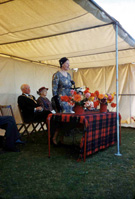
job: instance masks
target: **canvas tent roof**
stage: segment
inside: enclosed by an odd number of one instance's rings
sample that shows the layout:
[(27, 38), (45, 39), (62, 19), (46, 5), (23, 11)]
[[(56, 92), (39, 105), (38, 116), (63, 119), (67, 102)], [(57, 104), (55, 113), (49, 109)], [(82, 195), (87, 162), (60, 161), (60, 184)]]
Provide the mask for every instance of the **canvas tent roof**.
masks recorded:
[[(0, 55), (3, 56), (7, 55), (13, 57), (14, 57), (55, 66), (59, 66), (58, 60), (64, 56), (68, 57), (70, 60), (71, 68), (84, 68), (115, 65), (115, 24), (116, 20), (111, 17), (92, 0), (19, 0), (0, 0)], [(119, 24), (118, 33), (119, 64), (135, 62), (135, 41)]]

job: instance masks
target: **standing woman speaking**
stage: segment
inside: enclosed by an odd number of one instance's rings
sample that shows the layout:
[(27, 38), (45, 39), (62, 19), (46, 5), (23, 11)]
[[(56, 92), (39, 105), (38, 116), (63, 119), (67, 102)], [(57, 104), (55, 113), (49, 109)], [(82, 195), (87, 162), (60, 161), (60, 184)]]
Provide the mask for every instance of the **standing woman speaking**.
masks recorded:
[(70, 90), (71, 92), (71, 88), (74, 83), (71, 79), (71, 75), (67, 72), (69, 69), (70, 63), (69, 65), (69, 60), (65, 57), (64, 57), (59, 60), (60, 67), (60, 71), (56, 72), (53, 77), (52, 84), (52, 89), (55, 102), (57, 110), (57, 112), (61, 112), (65, 113), (68, 112), (72, 112), (71, 107), (70, 105), (66, 102), (61, 101), (60, 97), (65, 95), (69, 96), (71, 95)]

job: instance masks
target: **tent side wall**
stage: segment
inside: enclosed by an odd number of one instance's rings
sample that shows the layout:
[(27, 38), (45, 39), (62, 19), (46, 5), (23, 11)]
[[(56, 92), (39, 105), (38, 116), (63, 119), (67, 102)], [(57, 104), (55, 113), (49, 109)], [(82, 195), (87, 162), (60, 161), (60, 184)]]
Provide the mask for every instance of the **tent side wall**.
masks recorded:
[[(135, 97), (135, 65), (133, 64), (126, 64), (124, 65), (119, 65), (119, 111), (122, 117), (122, 123), (126, 123), (123, 125), (130, 126), (134, 126), (135, 128), (135, 125), (132, 119), (131, 120), (132, 115), (134, 118), (135, 114), (135, 103), (134, 105)], [(92, 68), (86, 69), (79, 69), (78, 72), (74, 72), (74, 81), (76, 82), (76, 86), (85, 86), (89, 87), (91, 92), (93, 92), (98, 89), (100, 93), (111, 93), (116, 92), (116, 67), (114, 66), (109, 66), (107, 67)], [(110, 111), (116, 111), (116, 109), (111, 108), (110, 105), (108, 106)], [(116, 97), (114, 101), (115, 103), (116, 101)]]
[(31, 94), (32, 94), (37, 98), (38, 96), (36, 92), (40, 87), (44, 86), (48, 88), (49, 88), (47, 96), (50, 100), (52, 96), (52, 77), (54, 73), (58, 70), (57, 68), (41, 65), (28, 62), (24, 62), (8, 58), (6, 58), (0, 57), (0, 104), (3, 105), (7, 105), (11, 104), (12, 105), (16, 120), (18, 123), (20, 120), (20, 118), (17, 106), (17, 99), (18, 97), (21, 93), (20, 86), (25, 83), (30, 85), (31, 89)]
[[(28, 62), (24, 62), (16, 60), (10, 58), (6, 58), (0, 57), (0, 105), (7, 105), (11, 104), (13, 108), (17, 123), (20, 121), (20, 117), (17, 106), (17, 98), (21, 93), (20, 86), (24, 83), (30, 84), (31, 89), (31, 93), (37, 98), (38, 96), (36, 92), (40, 87), (45, 86), (49, 88), (47, 97), (51, 100), (52, 94), (52, 77), (54, 73), (59, 69), (57, 68), (51, 67), (32, 63)], [(91, 92), (98, 90), (102, 93), (107, 93), (105, 92), (111, 93), (116, 91), (116, 70), (115, 66), (110, 66), (106, 67), (102, 67), (85, 69), (79, 69), (78, 72), (74, 72), (74, 81), (76, 82), (76, 86), (86, 86), (90, 88)], [(135, 116), (135, 103), (134, 105), (135, 97), (135, 82), (135, 65), (132, 64), (119, 65), (119, 94), (127, 94), (125, 95), (119, 96), (119, 106), (120, 104), (119, 110), (121, 114), (122, 118), (122, 123), (131, 126), (135, 126), (133, 120), (131, 120), (131, 116)], [(111, 109), (109, 110), (116, 111), (115, 109)]]

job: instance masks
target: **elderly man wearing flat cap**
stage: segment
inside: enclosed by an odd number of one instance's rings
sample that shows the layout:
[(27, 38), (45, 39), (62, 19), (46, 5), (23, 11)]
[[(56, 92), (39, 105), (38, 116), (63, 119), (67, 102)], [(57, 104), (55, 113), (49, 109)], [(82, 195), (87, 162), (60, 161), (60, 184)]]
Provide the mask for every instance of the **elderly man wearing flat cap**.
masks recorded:
[(45, 110), (39, 105), (38, 104), (34, 96), (32, 95), (30, 95), (30, 86), (28, 84), (24, 84), (21, 86), (22, 96), (21, 94), (18, 98), (18, 104), (20, 109), (21, 109), (23, 117), (25, 122), (36, 122), (45, 121), (49, 113), (51, 113), (50, 111), (46, 110)]

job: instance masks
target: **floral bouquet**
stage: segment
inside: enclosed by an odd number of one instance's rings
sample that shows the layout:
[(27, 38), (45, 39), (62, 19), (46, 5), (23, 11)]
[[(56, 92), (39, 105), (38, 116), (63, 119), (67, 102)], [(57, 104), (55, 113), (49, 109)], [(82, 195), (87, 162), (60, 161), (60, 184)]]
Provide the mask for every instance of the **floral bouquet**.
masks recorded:
[(83, 106), (81, 107), (87, 108), (94, 107), (94, 106), (93, 102), (88, 100), (88, 99), (90, 96), (90, 94), (86, 94), (86, 96), (84, 91), (83, 93), (83, 89), (79, 88), (81, 89), (77, 89), (76, 91), (72, 89), (71, 91), (71, 95), (69, 96), (61, 96), (61, 101), (69, 102), (68, 103), (69, 105), (73, 107), (76, 105)]
[(111, 103), (111, 107), (116, 107), (116, 104), (111, 102), (115, 99), (114, 98), (115, 93), (109, 94), (100, 94), (99, 91), (95, 91), (94, 93), (90, 92), (89, 88), (85, 87), (87, 88), (80, 88), (75, 90), (71, 89), (71, 95), (69, 96), (61, 96), (61, 101), (63, 101), (67, 102), (70, 106), (75, 107), (73, 106), (77, 105), (81, 106), (86, 109), (91, 110), (95, 109), (100, 104), (104, 104), (108, 105), (108, 103)]
[(70, 91), (71, 95), (69, 96), (61, 96), (61, 101), (63, 101), (67, 102), (70, 106), (74, 107), (76, 105), (82, 106), (83, 108), (87, 108), (89, 109), (94, 107), (94, 103), (91, 101), (87, 99), (90, 97), (90, 93), (85, 93), (84, 90), (86, 89), (82, 88), (79, 88), (75, 90), (71, 89), (71, 93)]
[(114, 107), (112, 108), (116, 107), (116, 104), (111, 102), (115, 99), (114, 98), (115, 92), (111, 94), (106, 93), (108, 94), (100, 94), (99, 91), (95, 91), (94, 94), (95, 95), (97, 104), (103, 104), (108, 105), (110, 102), (111, 106), (112, 107)]

